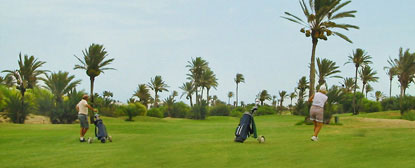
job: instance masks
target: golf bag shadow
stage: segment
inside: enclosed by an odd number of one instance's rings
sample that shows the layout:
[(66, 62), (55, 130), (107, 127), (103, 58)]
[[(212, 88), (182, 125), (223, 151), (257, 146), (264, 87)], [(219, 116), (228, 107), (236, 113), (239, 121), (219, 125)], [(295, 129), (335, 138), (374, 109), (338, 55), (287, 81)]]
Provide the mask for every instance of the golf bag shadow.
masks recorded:
[(238, 126), (235, 131), (235, 142), (239, 142), (243, 143), (251, 134), (254, 134), (254, 138), (256, 138), (257, 137), (256, 132), (256, 128), (253, 116), (253, 114), (256, 110), (256, 108), (253, 108), (251, 112), (245, 112), (241, 118)]

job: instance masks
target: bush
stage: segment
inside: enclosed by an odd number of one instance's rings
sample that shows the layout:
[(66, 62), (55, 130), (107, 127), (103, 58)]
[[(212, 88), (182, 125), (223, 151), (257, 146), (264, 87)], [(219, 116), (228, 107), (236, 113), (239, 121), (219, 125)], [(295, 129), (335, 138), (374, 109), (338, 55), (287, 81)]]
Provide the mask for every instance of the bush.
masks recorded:
[(159, 118), (163, 118), (164, 116), (163, 112), (161, 108), (152, 108), (147, 111), (147, 116), (155, 117)]
[(308, 116), (309, 112), (309, 103), (303, 100), (299, 100), (294, 108), (294, 110), (293, 114), (295, 115)]
[(218, 105), (211, 107), (209, 111), (209, 115), (212, 116), (229, 116), (231, 110), (230, 110), (229, 106), (228, 106), (224, 104), (218, 104)]
[[(349, 93), (344, 95), (344, 98), (342, 102), (343, 108), (343, 112), (346, 113), (352, 113), (353, 111), (353, 98), (354, 94), (353, 93)], [(358, 92), (356, 92), (356, 103), (357, 107), (356, 109), (357, 111), (361, 111), (362, 109), (360, 104), (362, 99), (364, 98), (364, 95), (362, 93)]]
[(242, 117), (243, 113), (247, 110), (243, 107), (237, 107), (233, 109), (232, 108), (232, 112), (231, 110), (230, 116), (234, 117), (238, 117), (238, 118)]
[(400, 109), (399, 98), (400, 97), (392, 97), (384, 99), (381, 101), (382, 107), (382, 109), (385, 110), (398, 110)]
[(15, 93), (13, 94), (7, 95), (6, 100), (6, 104), (7, 104), (5, 109), (6, 111), (6, 116), (14, 123), (18, 123), (22, 124), (24, 123), (26, 118), (29, 113), (29, 112), (34, 110), (34, 106), (31, 102), (30, 99), (25, 99), (23, 105), (23, 109), (22, 106), (22, 99), (20, 93)]
[(118, 113), (120, 113), (128, 116), (128, 120), (127, 118), (126, 121), (133, 121), (132, 118), (139, 115), (141, 116), (145, 116), (147, 111), (145, 106), (138, 102), (134, 102), (136, 103), (130, 103), (127, 105), (120, 106)]
[(415, 111), (407, 111), (409, 112), (405, 112), (402, 116), (401, 118), (406, 120), (413, 121), (415, 120)]
[(360, 111), (371, 113), (369, 112), (378, 112), (382, 110), (382, 106), (380, 102), (379, 102), (368, 100), (365, 98), (362, 100), (361, 109)]
[(206, 118), (207, 110), (207, 105), (206, 101), (201, 101), (201, 103), (197, 104), (194, 105), (191, 111), (192, 112), (190, 118), (197, 119), (205, 120), (204, 119)]
[(34, 114), (46, 116), (50, 116), (51, 112), (52, 114), (52, 109), (56, 108), (54, 106), (53, 96), (51, 92), (45, 89), (35, 88), (33, 91), (35, 102), (35, 103), (37, 106), (37, 110), (34, 111)]
[(173, 107), (171, 111), (171, 117), (178, 118), (184, 118), (189, 117), (190, 119), (190, 113), (191, 109), (190, 106), (189, 106), (183, 102), (177, 102), (179, 103), (175, 103), (174, 102)]
[(258, 116), (263, 115), (268, 115), (275, 114), (277, 113), (277, 109), (276, 111), (275, 107), (270, 106), (266, 105), (262, 106), (259, 106), (257, 112), (254, 114)]

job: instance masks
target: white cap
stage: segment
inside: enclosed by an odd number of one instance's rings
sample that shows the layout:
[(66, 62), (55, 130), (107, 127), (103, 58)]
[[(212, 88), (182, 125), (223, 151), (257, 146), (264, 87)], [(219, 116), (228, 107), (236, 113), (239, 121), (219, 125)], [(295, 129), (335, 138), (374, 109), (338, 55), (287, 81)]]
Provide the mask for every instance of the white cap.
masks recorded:
[(320, 86), (320, 89), (318, 90), (323, 91), (327, 91), (325, 85)]

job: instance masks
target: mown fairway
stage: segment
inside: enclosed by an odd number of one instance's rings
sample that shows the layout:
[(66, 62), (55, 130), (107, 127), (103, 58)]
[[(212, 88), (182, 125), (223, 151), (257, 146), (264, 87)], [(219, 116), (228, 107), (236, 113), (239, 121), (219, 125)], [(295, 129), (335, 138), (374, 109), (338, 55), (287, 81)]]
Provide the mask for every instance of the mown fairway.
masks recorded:
[[(120, 118), (103, 118), (109, 133), (113, 136), (114, 142), (103, 144), (96, 142), (92, 144), (78, 142), (79, 124), (66, 125), (30, 124), (21, 125), (0, 123), (0, 167), (149, 167), (191, 167), (195, 168), (206, 167), (348, 167), (414, 167), (415, 122), (406, 121), (397, 119), (379, 119), (383, 117), (388, 118), (394, 118), (398, 112), (383, 112), (356, 117), (347, 114), (340, 117), (342, 125), (332, 125), (323, 127), (319, 142), (313, 142), (309, 140), (313, 129), (311, 125), (294, 125), (304, 117), (292, 116), (261, 116), (255, 118), (259, 133), (267, 138), (265, 144), (259, 144), (255, 139), (250, 138), (243, 144), (233, 143), (233, 133), (240, 119), (228, 117), (211, 117), (203, 121), (180, 119), (135, 118), (135, 122), (127, 122)], [(87, 134), (91, 137), (94, 132), (90, 130)]]

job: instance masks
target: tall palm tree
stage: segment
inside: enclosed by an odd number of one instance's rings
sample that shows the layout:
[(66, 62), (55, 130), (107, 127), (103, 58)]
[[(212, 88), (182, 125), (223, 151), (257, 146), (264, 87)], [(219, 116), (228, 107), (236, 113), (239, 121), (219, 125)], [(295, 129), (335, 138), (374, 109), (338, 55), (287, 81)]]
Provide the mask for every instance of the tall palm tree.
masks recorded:
[(185, 66), (188, 68), (189, 68), (190, 74), (186, 74), (188, 75), (188, 79), (192, 80), (195, 86), (196, 98), (196, 104), (199, 104), (200, 100), (200, 98), (198, 92), (199, 87), (201, 87), (202, 77), (203, 72), (208, 68), (208, 62), (200, 57), (196, 57), (196, 59), (193, 59), (192, 57), (192, 61), (188, 61), (188, 65)]
[(74, 80), (75, 76), (73, 75), (69, 75), (69, 72), (64, 72), (60, 71), (56, 73), (52, 73), (50, 76), (46, 74), (46, 78), (42, 79), (43, 80), (45, 84), (45, 88), (51, 91), (55, 98), (57, 104), (58, 103), (62, 103), (63, 101), (63, 97), (66, 93), (67, 94), (73, 90), (77, 85), (81, 83), (81, 80)]
[(291, 101), (290, 103), (290, 107), (294, 107), (292, 105), (292, 100), (297, 97), (297, 96), (296, 92), (291, 92), (293, 93), (289, 94), (289, 97)]
[(22, 56), (20, 52), (19, 55), (19, 59), (18, 61), (19, 69), (15, 70), (5, 70), (1, 72), (7, 72), (8, 74), (5, 78), (9, 78), (13, 77), (17, 83), (17, 87), (21, 94), (21, 112), (24, 113), (25, 105), (24, 101), (26, 89), (33, 89), (36, 85), (40, 77), (39, 76), (49, 71), (45, 70), (40, 70), (39, 68), (47, 62), (41, 61), (39, 61), (33, 56), (24, 55), (24, 59), (22, 59)]
[(367, 100), (367, 96), (369, 92), (373, 91), (373, 87), (369, 84), (367, 84), (366, 87), (365, 96)]
[(353, 56), (348, 56), (349, 60), (349, 61), (344, 64), (353, 63), (355, 66), (355, 83), (353, 101), (353, 114), (355, 115), (359, 113), (356, 110), (356, 96), (357, 82), (358, 68), (368, 64), (372, 63), (370, 60), (372, 57), (366, 53), (363, 49), (357, 48), (356, 51), (353, 51)]
[(288, 97), (287, 92), (285, 91), (281, 91), (279, 92), (280, 100), (280, 108), (282, 111), (283, 103), (284, 99)]
[(215, 74), (214, 73), (210, 68), (205, 68), (207, 69), (203, 72), (202, 77), (201, 83), (202, 89), (201, 98), (203, 94), (203, 88), (206, 88), (206, 99), (208, 103), (209, 101), (209, 92), (211, 88), (217, 89), (216, 88), (218, 85), (217, 79)]
[(341, 76), (337, 76), (334, 74), (340, 73), (339, 66), (336, 66), (336, 63), (333, 61), (326, 59), (319, 60), (321, 59), (319, 58), (317, 58), (317, 62), (318, 70), (317, 74), (319, 78), (317, 88), (326, 83), (326, 79), (327, 77), (334, 78), (341, 78)]
[(310, 68), (310, 84), (309, 95), (314, 94), (315, 82), (315, 57), (316, 47), (319, 39), (326, 40), (328, 36), (334, 35), (338, 36), (343, 39), (352, 44), (352, 41), (345, 35), (335, 31), (332, 31), (332, 29), (338, 28), (346, 30), (352, 29), (359, 29), (359, 27), (354, 25), (346, 24), (339, 24), (334, 22), (339, 19), (353, 17), (355, 17), (356, 10), (341, 12), (338, 11), (352, 1), (347, 1), (342, 3), (341, 0), (310, 0), (307, 6), (304, 0), (301, 0), (300, 3), (301, 8), (305, 16), (306, 21), (304, 21), (298, 17), (290, 13), (285, 12), (286, 16), (281, 17), (304, 26), (300, 31), (305, 34), (306, 37), (311, 37), (312, 41), (312, 50)]
[(367, 65), (362, 68), (362, 69), (359, 73), (361, 79), (363, 84), (362, 91), (362, 93), (366, 93), (364, 92), (365, 86), (368, 82), (377, 82), (379, 78), (375, 76), (377, 73), (377, 72), (373, 70), (370, 66)]
[(192, 81), (184, 83), (183, 84), (181, 87), (178, 88), (183, 89), (181, 90), (183, 91), (181, 96), (182, 98), (185, 94), (186, 95), (186, 99), (190, 100), (190, 104), (192, 108), (193, 106), (192, 96), (195, 91), (195, 89)]
[(376, 99), (377, 103), (381, 98), (382, 100), (383, 95), (381, 91), (376, 91), (375, 94)]
[[(401, 101), (406, 94), (406, 90), (408, 87), (410, 82), (413, 81), (414, 77), (415, 69), (415, 54), (411, 54), (407, 48), (404, 53), (402, 48), (400, 48), (399, 51), (399, 57), (394, 59), (393, 62), (390, 62), (391, 66), (395, 68), (397, 76), (401, 86), (399, 87), (401, 88), (400, 95), (400, 99)], [(401, 109), (401, 114), (405, 113), (404, 112), (402, 108)]]
[(139, 98), (139, 102), (145, 106), (147, 109), (148, 107), (148, 105), (150, 101), (151, 97), (149, 89), (147, 86), (148, 85), (143, 84), (139, 84), (137, 90), (134, 92), (133, 97), (135, 96), (135, 97)]
[(273, 95), (272, 98), (272, 106), (277, 107), (277, 99), (276, 101), (277, 96), (275, 95)]
[(306, 89), (309, 89), (309, 83), (306, 78), (304, 75), (302, 78), (301, 77), (297, 84), (298, 85), (297, 88), (299, 91), (298, 95), (299, 99), (299, 100), (303, 100), (303, 97), (304, 99)]
[(389, 77), (390, 86), (389, 91), (389, 97), (391, 97), (392, 87), (392, 81), (394, 77), (395, 76), (399, 75), (397, 73), (396, 67), (392, 66), (394, 65), (394, 60), (390, 58), (389, 57), (388, 64), (389, 62), (389, 67), (386, 67), (385, 65), (384, 69)]
[(233, 92), (229, 92), (228, 95), (228, 104), (231, 105), (230, 102), (230, 100), (233, 96), (234, 95)]
[[(94, 102), (94, 84), (95, 78), (105, 71), (106, 70), (116, 70), (113, 68), (108, 68), (108, 64), (109, 66), (114, 60), (114, 58), (108, 59), (106, 59), (108, 55), (103, 45), (92, 43), (89, 47), (89, 48), (82, 51), (83, 55), (83, 59), (81, 59), (75, 55), (75, 57), (79, 60), (80, 64), (75, 65), (74, 70), (77, 69), (85, 70), (90, 79), (90, 91), (92, 105)], [(93, 117), (92, 112), (90, 116), (92, 122), (93, 121)]]
[(154, 107), (158, 107), (158, 103), (157, 105), (158, 99), (158, 92), (167, 91), (169, 90), (166, 88), (170, 87), (166, 84), (165, 85), (165, 81), (162, 80), (162, 77), (157, 75), (155, 78), (151, 78), (151, 80), (148, 84), (148, 87), (153, 90), (154, 90), (155, 94), (154, 99)]
[(258, 94), (257, 98), (258, 97), (261, 103), (261, 105), (264, 105), (264, 101), (267, 100), (271, 100), (271, 98), (270, 93), (269, 95), (267, 90), (263, 90)]
[[(350, 77), (345, 77), (347, 78), (343, 78), (343, 83), (341, 83), (344, 89), (344, 92), (347, 93), (351, 93), (355, 87), (355, 83), (354, 79)], [(356, 88), (358, 89), (359, 88), (356, 84)]]
[(239, 83), (243, 83), (245, 82), (245, 78), (244, 78), (243, 74), (237, 73), (235, 78), (234, 80), (236, 84), (236, 106), (238, 106), (238, 95)]

